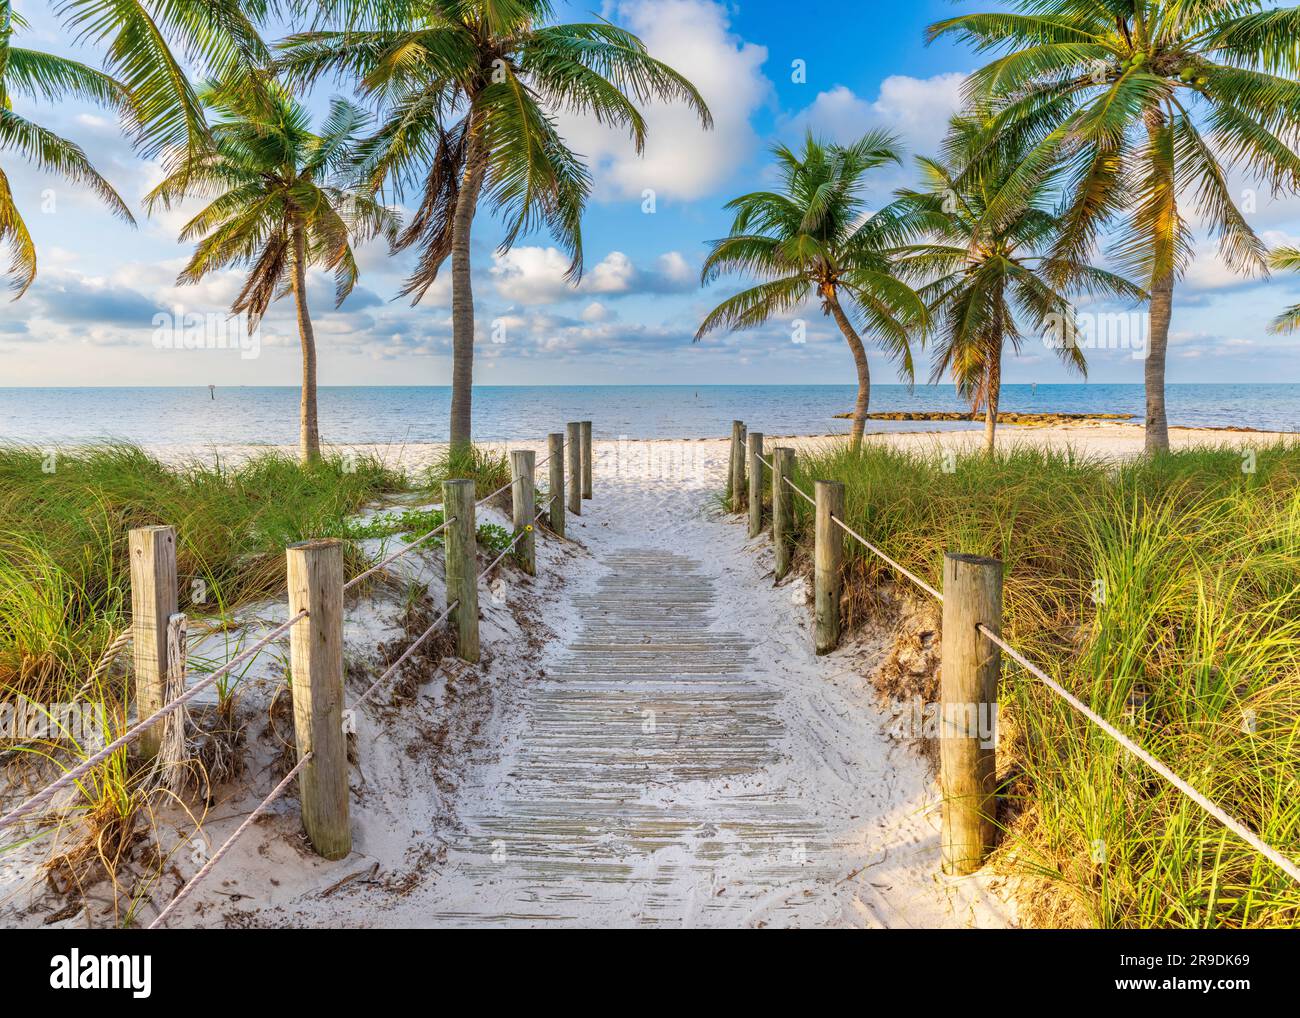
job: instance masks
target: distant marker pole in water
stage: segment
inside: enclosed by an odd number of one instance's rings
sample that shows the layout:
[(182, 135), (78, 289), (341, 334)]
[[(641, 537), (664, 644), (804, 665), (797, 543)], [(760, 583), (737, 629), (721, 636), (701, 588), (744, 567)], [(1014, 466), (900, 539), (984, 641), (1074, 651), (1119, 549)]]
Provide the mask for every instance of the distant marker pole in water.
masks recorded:
[(581, 498), (590, 500), (593, 496), (593, 477), (594, 471), (593, 456), (592, 421), (581, 421), (580, 427), (582, 454), (582, 481)]
[(548, 439), (549, 497), (548, 521), (551, 531), (562, 538), (565, 534), (565, 437), (563, 433), (550, 433)]
[(575, 515), (581, 515), (581, 475), (582, 463), (580, 426), (579, 422), (569, 422), (566, 426), (566, 448), (568, 468), (568, 510)]

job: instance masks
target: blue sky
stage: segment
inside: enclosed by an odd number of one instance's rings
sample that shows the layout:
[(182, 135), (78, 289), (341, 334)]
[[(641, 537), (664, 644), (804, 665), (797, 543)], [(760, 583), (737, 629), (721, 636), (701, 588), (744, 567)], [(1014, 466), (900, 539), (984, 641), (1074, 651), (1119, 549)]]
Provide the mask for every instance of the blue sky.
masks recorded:
[[(814, 304), (798, 313), (807, 323), (806, 343), (791, 342), (791, 322), (690, 342), (701, 316), (742, 281), (728, 279), (702, 291), (697, 278), (707, 241), (727, 232), (726, 199), (769, 181), (769, 144), (796, 139), (807, 129), (840, 141), (881, 126), (899, 134), (910, 154), (933, 153), (975, 56), (950, 44), (923, 45), (923, 26), (955, 11), (984, 9), (987, 2), (753, 2), (726, 5), (705, 0), (624, 0), (593, 9), (639, 33), (653, 51), (695, 80), (715, 113), (716, 130), (703, 133), (684, 109), (649, 110), (649, 141), (644, 158), (636, 158), (623, 137), (562, 117), (562, 132), (592, 165), (597, 190), (583, 221), (587, 274), (576, 291), (562, 280), (565, 262), (544, 234), (524, 238), (505, 256), (494, 250), (502, 231), (486, 214), (475, 223), (474, 274), (479, 328), (476, 380), (479, 384), (622, 383), (852, 383), (853, 367), (843, 339)], [(179, 306), (189, 314), (223, 314), (243, 279), (238, 269), (214, 275), (198, 286), (175, 287), (175, 276), (188, 254), (175, 235), (197, 205), (146, 220), (138, 200), (160, 178), (159, 166), (136, 158), (109, 115), (90, 107), (20, 104), (20, 111), (79, 143), (138, 213), (136, 229), (112, 218), (92, 197), (57, 179), (44, 178), (9, 152), (0, 157), (39, 249), (40, 276), (25, 298), (0, 310), (0, 385), (297, 384), (300, 363), (289, 301), (281, 301), (267, 318), (258, 358), (217, 350), (159, 351), (153, 345), (154, 314)], [(372, 244), (361, 251), (362, 279), (350, 301), (334, 310), (330, 280), (321, 273), (310, 281), (323, 384), (449, 384), (449, 282), (443, 278), (417, 308), (393, 299), (412, 260)], [(1205, 245), (1177, 293), (1169, 365), (1169, 381), (1300, 381), (1294, 341), (1265, 334), (1268, 320), (1300, 296), (1300, 279), (1240, 280), (1223, 268), (1210, 245)], [(1272, 245), (1300, 238), (1300, 201), (1258, 194), (1251, 220)], [(17, 43), (96, 59), (94, 51), (71, 47), (45, 2), (19, 0), (14, 6), (34, 25)], [(1010, 382), (1074, 381), (1034, 339), (1004, 372)], [(1093, 351), (1089, 379), (1100, 382), (1141, 382), (1141, 363), (1125, 351)], [(881, 205), (912, 173), (890, 169), (876, 177), (870, 199)], [(873, 379), (899, 381), (893, 365), (872, 348)], [(581, 2), (560, 8), (565, 20), (586, 20), (595, 5)], [(334, 89), (326, 85), (311, 98), (318, 109)], [(645, 189), (654, 190), (654, 213), (643, 212)], [(796, 82), (795, 61), (802, 61), (806, 80)]]

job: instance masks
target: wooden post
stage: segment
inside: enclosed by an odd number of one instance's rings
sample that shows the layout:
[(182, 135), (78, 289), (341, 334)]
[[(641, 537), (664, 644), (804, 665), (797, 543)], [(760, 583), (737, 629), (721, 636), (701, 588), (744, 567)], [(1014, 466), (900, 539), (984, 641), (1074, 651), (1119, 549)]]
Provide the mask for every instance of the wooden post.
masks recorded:
[(844, 533), (833, 521), (832, 517), (842, 517), (844, 506), (844, 485), (838, 481), (815, 481), (815, 545), (814, 549), (815, 651), (818, 655), (833, 651), (838, 644), (840, 633), (840, 616), (841, 572)]
[(570, 421), (566, 426), (566, 440), (568, 468), (568, 510), (575, 515), (581, 515), (581, 471), (582, 465), (580, 423)]
[(523, 571), (530, 575), (536, 575), (536, 548), (534, 518), (536, 513), (534, 483), (535, 453), (529, 449), (511, 452), (512, 473), (516, 482), (512, 485), (513, 499), (513, 524), (516, 531), (524, 530), (524, 535), (516, 546), (515, 557)]
[[(171, 526), (151, 526), (129, 530), (128, 544), (130, 565), (134, 671), (138, 718), (144, 719), (164, 705), (167, 674), (167, 621), (178, 609), (178, 591), (176, 571), (176, 531)], [(155, 757), (160, 747), (164, 730), (162, 724), (154, 724), (138, 738), (139, 753), (147, 760)]]
[(593, 477), (594, 473), (593, 454), (592, 421), (582, 421), (580, 425), (580, 430), (582, 453), (581, 461), (583, 466), (581, 471), (582, 479), (581, 498), (590, 500), (593, 496)]
[(1001, 613), (1002, 563), (993, 558), (947, 553), (944, 558), (941, 660), (941, 781), (943, 797), (942, 828), (942, 869), (948, 875), (964, 875), (977, 871), (994, 844), (996, 835), (996, 767), (995, 748), (1000, 650), (976, 629), (977, 623), (1000, 635)]
[(563, 537), (565, 533), (565, 442), (563, 433), (550, 433), (548, 437), (549, 496), (548, 519), (550, 529), (558, 536)]
[(289, 617), (305, 609), (309, 614), (290, 629), (291, 679), (298, 760), (310, 752), (313, 758), (298, 775), (303, 825), (315, 851), (326, 859), (341, 859), (351, 852), (347, 748), (343, 724), (343, 592), (344, 574), (342, 542), (333, 539), (309, 541), (289, 546), (286, 550)]
[(758, 536), (762, 530), (762, 481), (765, 474), (762, 459), (764, 435), (760, 432), (749, 432), (747, 436), (748, 486), (749, 519), (748, 534), (751, 538)]
[(742, 421), (733, 421), (731, 456), (729, 470), (728, 498), (730, 510), (739, 513), (744, 508), (745, 494), (745, 468), (746, 428)]
[(480, 657), (477, 556), (475, 502), (475, 483), (471, 478), (443, 481), (445, 519), (456, 519), (445, 531), (446, 603), (460, 602), (451, 617), (451, 623), (457, 634), (457, 656), (470, 663), (477, 663)]
[(772, 450), (772, 536), (775, 556), (774, 577), (778, 582), (789, 573), (792, 564), (794, 507), (794, 493), (787, 481), (793, 480), (795, 455), (794, 450), (787, 447), (777, 447)]

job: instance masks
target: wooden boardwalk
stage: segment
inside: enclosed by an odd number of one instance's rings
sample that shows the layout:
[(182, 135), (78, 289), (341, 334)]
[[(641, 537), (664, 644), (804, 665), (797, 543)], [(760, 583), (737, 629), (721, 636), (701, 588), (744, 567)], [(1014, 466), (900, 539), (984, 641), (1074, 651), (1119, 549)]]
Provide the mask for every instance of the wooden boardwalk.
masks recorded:
[(767, 919), (780, 912), (782, 896), (797, 899), (807, 881), (827, 878), (811, 860), (827, 856), (821, 830), (781, 790), (754, 782), (777, 761), (784, 729), (776, 710), (781, 693), (753, 676), (751, 643), (718, 619), (712, 582), (691, 559), (661, 547), (613, 550), (601, 560), (607, 570), (593, 590), (574, 594), (572, 603), (583, 620), (581, 631), (525, 695), (523, 735), (493, 812), (464, 818), (469, 833), (454, 844), (448, 864), (460, 891), (428, 917), (436, 923), (482, 924), (737, 925), (761, 906)]

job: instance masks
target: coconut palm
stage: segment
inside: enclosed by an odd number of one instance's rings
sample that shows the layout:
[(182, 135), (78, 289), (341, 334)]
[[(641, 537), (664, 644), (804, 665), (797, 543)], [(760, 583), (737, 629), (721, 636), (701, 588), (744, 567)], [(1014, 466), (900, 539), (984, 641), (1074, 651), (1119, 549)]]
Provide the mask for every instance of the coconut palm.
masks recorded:
[[(1270, 268), (1283, 271), (1300, 271), (1300, 248), (1290, 247), (1278, 247), (1270, 253)], [(1277, 316), (1270, 325), (1269, 331), (1276, 334), (1291, 333), (1300, 330), (1300, 305), (1293, 305)]]
[(532, 228), (545, 227), (570, 257), (569, 278), (576, 281), (582, 272), (581, 215), (592, 183), (587, 168), (559, 134), (554, 117), (560, 112), (591, 116), (601, 123), (628, 130), (638, 152), (645, 145), (645, 123), (635, 104), (658, 99), (685, 102), (710, 127), (708, 108), (692, 85), (673, 69), (649, 56), (638, 37), (605, 21), (589, 24), (546, 24), (553, 14), (548, 0), (380, 0), (346, 5), (347, 15), (358, 22), (369, 16), (379, 27), (301, 33), (286, 40), (281, 65), (294, 81), (309, 82), (328, 72), (357, 77), (359, 93), (382, 102), (386, 115), (366, 154), (371, 185), (388, 184), (399, 197), (406, 188), (419, 189), (418, 210), (398, 239), (396, 249), (418, 248), (420, 259), (402, 294), (419, 303), (449, 255), (452, 263), (452, 334), (453, 356), (450, 440), (457, 447), (470, 442), (474, 325), (474, 308), (470, 272), (471, 229), (480, 198), (507, 221), (503, 251)]
[(250, 267), (247, 278), (231, 306), (232, 314), (247, 314), (250, 333), (255, 330), (271, 301), (289, 293), (293, 294), (302, 353), (300, 456), (305, 463), (320, 456), (316, 375), (317, 355), (307, 296), (307, 269), (316, 265), (334, 272), (336, 307), (350, 294), (359, 274), (351, 243), (382, 235), (391, 241), (396, 235), (398, 220), (391, 211), (351, 185), (356, 143), (369, 125), (368, 115), (350, 102), (335, 98), (320, 133), (312, 133), (309, 113), (280, 85), (256, 75), (243, 75), (203, 89), (199, 96), (218, 118), (211, 128), (212, 146), (178, 161), (168, 176), (145, 198), (146, 208), (167, 207), (188, 197), (212, 200), (181, 228), (181, 241), (197, 240), (194, 254), (177, 279), (180, 284), (198, 283), (210, 272), (233, 265)]
[(780, 143), (774, 147), (782, 190), (753, 192), (731, 200), (725, 207), (736, 212), (729, 236), (713, 242), (702, 271), (702, 283), (710, 283), (726, 272), (744, 272), (764, 281), (729, 297), (708, 314), (697, 331), (696, 340), (719, 328), (747, 329), (794, 311), (814, 294), (846, 339), (855, 363), (858, 387), (850, 440), (856, 445), (861, 443), (871, 393), (869, 364), (859, 329), (868, 330), (910, 380), (914, 370), (908, 332), (925, 322), (925, 307), (916, 293), (896, 276), (886, 246), (891, 240), (868, 215), (865, 200), (866, 174), (882, 165), (902, 162), (896, 138), (876, 130), (849, 145), (827, 144), (808, 134), (799, 153)]
[(896, 201), (877, 214), (878, 226), (904, 241), (895, 252), (901, 273), (922, 283), (919, 293), (927, 303), (936, 347), (931, 382), (950, 374), (962, 396), (970, 400), (973, 412), (985, 409), (985, 447), (990, 454), (994, 448), (1004, 349), (1009, 345), (1018, 356), (1026, 331), (1039, 334), (1071, 370), (1087, 375), (1086, 358), (1076, 339), (1074, 311), (1067, 294), (1071, 289), (1099, 297), (1145, 298), (1144, 291), (1112, 273), (1081, 262), (1055, 263), (1050, 279), (1044, 263), (1063, 224), (1054, 209), (1060, 163), (1043, 167), (1023, 199), (998, 220), (987, 214), (1021, 164), (1024, 153), (1008, 147), (982, 153), (988, 123), (970, 115), (953, 118), (944, 159), (917, 158), (924, 188), (898, 190)]
[[(14, 32), (29, 26), (6, 2), (0, 5), (0, 151), (16, 153), (43, 171), (57, 174), (90, 189), (118, 216), (134, 224), (132, 213), (111, 185), (97, 172), (79, 146), (17, 113), (11, 102), (17, 97), (54, 102), (70, 98), (86, 99), (110, 107), (121, 107), (125, 101), (124, 89), (108, 75), (66, 58), (11, 45)], [(34, 243), (19, 210), (6, 175), (0, 166), (0, 246), (7, 249), (11, 258), (6, 274), (15, 300), (22, 297), (37, 275), (37, 255)]]
[(995, 220), (1021, 201), (1042, 166), (1066, 157), (1068, 202), (1052, 256), (1065, 265), (1083, 258), (1105, 223), (1118, 221), (1120, 227), (1112, 253), (1122, 271), (1150, 292), (1150, 337), (1145, 369), (1147, 451), (1168, 449), (1164, 393), (1165, 363), (1175, 283), (1192, 256), (1192, 237), (1183, 209), (1189, 204), (1218, 240), (1225, 263), (1240, 272), (1266, 272), (1266, 250), (1238, 207), (1226, 174), (1235, 165), (1276, 187), (1300, 186), (1300, 157), (1294, 151), (1300, 117), (1300, 85), (1294, 79), (1300, 66), (1300, 9), (1242, 0), (1015, 0), (1014, 11), (958, 16), (929, 26), (929, 38), (956, 36), (981, 50), (1005, 54), (971, 76), (968, 96), (996, 111), (995, 144), (1030, 140), (1023, 164), (987, 212)]
[(270, 58), (256, 28), (281, 6), (272, 0), (52, 0), (51, 4), (70, 34), (103, 48), (105, 69), (122, 83), (128, 98), (122, 122), (144, 158), (182, 150), (192, 156), (210, 143), (201, 101), (183, 63), (195, 65), (214, 78), (224, 77), (241, 66), (263, 66)]

